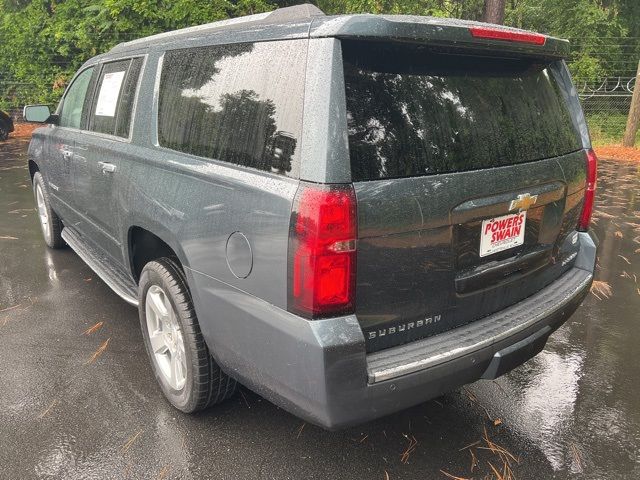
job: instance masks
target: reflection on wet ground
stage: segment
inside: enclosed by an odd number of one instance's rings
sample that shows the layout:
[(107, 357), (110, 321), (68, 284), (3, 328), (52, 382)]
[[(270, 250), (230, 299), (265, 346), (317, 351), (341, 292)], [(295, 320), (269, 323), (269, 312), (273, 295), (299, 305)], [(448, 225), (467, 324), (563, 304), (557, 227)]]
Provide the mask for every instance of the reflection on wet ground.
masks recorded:
[(45, 248), (37, 222), (26, 163), (26, 141), (13, 140), (0, 146), (0, 479), (27, 478), (304, 478), (405, 479), (447, 478), (447, 474), (476, 479), (508, 477), (522, 479), (561, 478), (640, 478), (640, 363), (637, 359), (640, 294), (640, 174), (639, 165), (602, 161), (595, 228), (600, 239), (598, 287), (566, 325), (554, 334), (541, 355), (497, 381), (481, 382), (408, 410), (344, 432), (328, 432), (304, 423), (247, 390), (225, 404), (193, 417), (176, 412), (163, 400), (150, 371), (141, 340), (136, 311), (113, 294), (71, 250), (52, 251)]

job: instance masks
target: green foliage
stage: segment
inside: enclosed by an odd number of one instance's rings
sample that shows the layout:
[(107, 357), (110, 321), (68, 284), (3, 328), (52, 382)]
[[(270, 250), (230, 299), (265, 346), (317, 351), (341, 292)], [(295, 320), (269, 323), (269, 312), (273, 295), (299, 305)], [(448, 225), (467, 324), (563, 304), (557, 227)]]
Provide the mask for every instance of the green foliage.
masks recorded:
[(157, 33), (232, 17), (267, 11), (274, 8), (267, 0), (240, 0), (232, 3), (226, 0), (178, 0), (172, 2), (161, 0), (53, 0), (6, 0), (0, 7), (0, 43), (3, 47), (0, 53), (0, 108), (17, 107), (25, 103), (54, 103), (60, 96), (67, 83), (82, 63), (93, 56), (107, 51), (118, 43)]
[[(429, 16), (462, 18), (467, 19), (478, 19), (482, 12), (483, 0), (366, 0), (318, 0), (317, 4), (326, 14), (351, 13), (373, 13), (425, 15)], [(289, 2), (292, 4), (297, 2)]]
[(622, 51), (621, 42), (612, 39), (624, 37), (628, 34), (628, 28), (613, 6), (605, 7), (597, 0), (519, 0), (512, 9), (507, 11), (506, 23), (518, 27), (538, 31), (571, 40), (573, 45), (570, 67), (577, 81), (586, 81), (610, 75), (626, 75), (622, 71)]
[[(53, 102), (58, 99), (65, 85), (80, 65), (90, 57), (108, 50), (117, 43), (157, 33), (231, 17), (261, 12), (302, 2), (296, 0), (0, 0), (0, 108), (15, 107), (28, 102)], [(572, 40), (573, 47), (570, 68), (578, 81), (614, 75), (632, 76), (635, 65), (632, 59), (640, 57), (640, 0), (507, 0), (505, 24), (539, 31)], [(382, 13), (442, 16), (476, 20), (480, 18), (484, 0), (314, 0), (326, 13)]]
[(627, 119), (627, 115), (622, 113), (601, 112), (603, 113), (586, 114), (586, 119), (588, 124), (592, 142), (595, 146), (605, 145), (618, 144), (624, 133)]

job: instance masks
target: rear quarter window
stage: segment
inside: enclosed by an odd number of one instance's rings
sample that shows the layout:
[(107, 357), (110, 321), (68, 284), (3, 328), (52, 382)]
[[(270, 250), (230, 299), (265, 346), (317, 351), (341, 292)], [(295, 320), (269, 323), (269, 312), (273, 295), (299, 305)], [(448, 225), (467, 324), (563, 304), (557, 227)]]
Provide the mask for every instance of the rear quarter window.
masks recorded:
[(495, 167), (543, 159), (572, 152), (581, 148), (580, 139), (572, 121), (560, 87), (547, 64), (526, 59), (512, 59), (441, 53), (429, 47), (370, 42), (342, 41), (343, 51), (349, 142), (353, 181), (425, 175)]
[(160, 85), (158, 117), (158, 139), (160, 145), (177, 151), (288, 176), (297, 176), (299, 144), (301, 132), (306, 41), (284, 41), (210, 46), (167, 51), (164, 56)]

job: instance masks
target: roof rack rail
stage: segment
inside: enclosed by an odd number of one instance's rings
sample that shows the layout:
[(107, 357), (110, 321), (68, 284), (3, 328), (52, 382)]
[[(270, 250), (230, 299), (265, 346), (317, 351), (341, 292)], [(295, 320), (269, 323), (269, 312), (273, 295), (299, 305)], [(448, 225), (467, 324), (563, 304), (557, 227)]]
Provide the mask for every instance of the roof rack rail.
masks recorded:
[(310, 4), (303, 4), (294, 6), (281, 8), (272, 11), (228, 19), (158, 34), (118, 44), (111, 49), (111, 53), (128, 48), (134, 47), (138, 44), (148, 43), (150, 41), (158, 40), (179, 34), (184, 34), (195, 33), (216, 28), (239, 24), (254, 22), (260, 22), (269, 23), (293, 21), (299, 19), (308, 19), (315, 16), (325, 16), (324, 12), (314, 5)]
[(282, 21), (284, 22), (297, 19), (305, 19), (317, 16), (324, 16), (325, 14), (321, 9), (314, 5), (306, 3), (308, 4), (302, 4), (289, 7), (280, 8), (273, 11), (269, 14), (268, 19), (270, 21)]

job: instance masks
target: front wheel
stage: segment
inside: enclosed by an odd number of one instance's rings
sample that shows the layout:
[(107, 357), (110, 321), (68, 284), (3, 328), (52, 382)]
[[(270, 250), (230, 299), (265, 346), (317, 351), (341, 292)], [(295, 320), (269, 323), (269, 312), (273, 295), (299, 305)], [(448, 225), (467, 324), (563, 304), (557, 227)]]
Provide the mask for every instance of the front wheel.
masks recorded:
[(156, 378), (165, 396), (174, 407), (189, 414), (225, 400), (234, 394), (237, 387), (236, 381), (224, 373), (212, 358), (203, 338), (201, 332), (183, 272), (174, 260), (166, 257), (145, 264), (140, 277), (138, 298), (139, 302), (139, 314), (145, 346)]
[(40, 172), (36, 172), (33, 178), (33, 187), (38, 211), (38, 215), (45, 242), (51, 248), (57, 249), (64, 247), (65, 243), (61, 235), (63, 226), (62, 222), (50, 205), (50, 199), (45, 184), (43, 176)]

